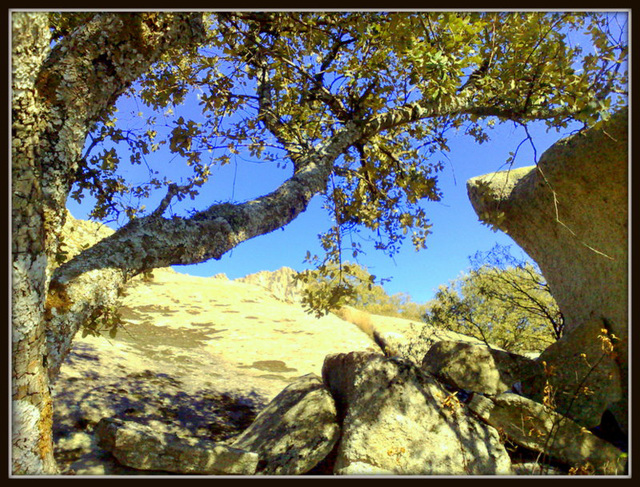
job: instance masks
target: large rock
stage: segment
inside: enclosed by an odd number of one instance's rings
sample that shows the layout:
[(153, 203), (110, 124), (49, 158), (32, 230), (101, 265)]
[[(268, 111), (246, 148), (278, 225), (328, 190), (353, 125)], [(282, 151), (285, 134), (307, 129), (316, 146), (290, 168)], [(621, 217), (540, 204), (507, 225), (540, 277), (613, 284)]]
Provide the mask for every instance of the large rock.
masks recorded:
[(254, 474), (258, 463), (258, 454), (197, 438), (182, 438), (172, 434), (160, 433), (148, 426), (129, 421), (106, 418), (98, 423), (95, 430), (98, 445), (112, 453), (122, 464), (141, 470), (156, 470), (186, 474), (205, 474), (250, 475)]
[(611, 353), (607, 348), (607, 339), (601, 320), (594, 319), (584, 323), (580, 328), (572, 330), (563, 340), (554, 343), (543, 352), (537, 360), (545, 365), (543, 373), (532, 376), (522, 381), (522, 393), (539, 402), (546, 396), (551, 396), (558, 412), (573, 419), (586, 427), (593, 427), (600, 424), (603, 411), (612, 403), (626, 400), (621, 382), (621, 371), (616, 359), (611, 357)]
[(537, 374), (540, 365), (535, 361), (519, 355), (501, 350), (493, 349), (486, 346), (467, 342), (447, 341), (442, 341), (434, 344), (423, 358), (422, 369), (454, 387), (470, 391), (494, 395), (510, 390), (521, 381)]
[(486, 422), (504, 432), (513, 442), (530, 449), (543, 453), (572, 467), (585, 467), (588, 462), (594, 469), (597, 474), (623, 474), (626, 461), (624, 453), (609, 443), (605, 442), (571, 420), (540, 404), (517, 394), (503, 393), (492, 399), (481, 395), (474, 395), (468, 406)]
[[(580, 421), (587, 426), (598, 424), (606, 402), (621, 425), (627, 429), (628, 333), (628, 111), (623, 110), (587, 130), (557, 142), (542, 155), (537, 166), (489, 174), (469, 180), (467, 184), (470, 199), (481, 220), (500, 229), (512, 237), (539, 265), (565, 318), (567, 333), (552, 356), (543, 354), (538, 359), (559, 369), (571, 369), (579, 360), (572, 352), (562, 355), (564, 343), (575, 340), (586, 341), (593, 338), (588, 324), (596, 321), (617, 337), (616, 352), (599, 363), (607, 370), (616, 369), (614, 390), (602, 390), (606, 397), (596, 399), (604, 405), (587, 418), (581, 416)], [(571, 394), (561, 406), (566, 408), (573, 399)], [(582, 379), (574, 379), (570, 387), (577, 387)]]
[(442, 341), (456, 341), (484, 345), (484, 343), (478, 339), (451, 331), (434, 327), (427, 324), (416, 324), (412, 323), (412, 327), (402, 332), (391, 330), (380, 330), (374, 327), (373, 336), (374, 340), (385, 353), (387, 356), (395, 356), (407, 359), (419, 366), (427, 352), (431, 349), (433, 345)]
[(308, 472), (328, 455), (338, 440), (340, 433), (334, 401), (318, 376), (309, 374), (298, 379), (283, 390), (258, 416), (252, 425), (233, 441), (232, 447), (259, 453), (260, 459), (256, 473), (267, 475), (298, 475)]
[(335, 460), (334, 473), (341, 475), (385, 474), (390, 475), (480, 475), (509, 474), (511, 463), (495, 429), (484, 424), (468, 413), (467, 408), (432, 377), (424, 373), (409, 361), (389, 359), (379, 354), (353, 352), (328, 356), (323, 367), (323, 378), (336, 400), (342, 421), (342, 435)]
[(476, 338), (432, 326), (419, 321), (371, 314), (348, 307), (344, 307), (352, 318), (344, 318), (355, 323), (370, 335), (385, 355), (399, 357), (409, 360), (419, 367), (423, 358), (433, 344), (443, 340), (452, 340), (480, 344), (484, 343)]
[(275, 271), (262, 271), (248, 275), (244, 277), (236, 279), (235, 281), (259, 286), (269, 291), (274, 298), (289, 303), (300, 303), (302, 299), (302, 294), (304, 287), (301, 281), (297, 281), (293, 278), (297, 275), (296, 271), (288, 267), (283, 267)]

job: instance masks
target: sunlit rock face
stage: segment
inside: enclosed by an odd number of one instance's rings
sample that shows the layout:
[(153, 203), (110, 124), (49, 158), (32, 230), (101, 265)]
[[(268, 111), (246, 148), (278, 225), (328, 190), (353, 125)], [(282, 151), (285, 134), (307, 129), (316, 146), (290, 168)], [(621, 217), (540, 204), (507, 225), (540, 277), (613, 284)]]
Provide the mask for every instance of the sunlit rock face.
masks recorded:
[(255, 452), (260, 455), (256, 473), (260, 475), (300, 475), (310, 471), (329, 455), (340, 436), (340, 432), (334, 400), (320, 378), (314, 374), (308, 374), (295, 380), (273, 399), (250, 426), (238, 436), (231, 446), (237, 449)]
[(458, 401), (452, 402), (452, 396), (433, 376), (422, 372), (409, 361), (387, 358), (382, 355), (368, 352), (353, 352), (346, 354), (336, 354), (326, 357), (323, 368), (323, 380), (336, 400), (338, 415), (342, 420), (342, 433), (336, 456), (333, 474), (339, 475), (511, 475), (511, 461), (496, 429), (488, 426), (469, 413), (466, 407)]
[(290, 303), (301, 303), (303, 286), (301, 282), (293, 280), (297, 273), (292, 268), (284, 267), (274, 271), (262, 271), (237, 279), (237, 281), (262, 287), (266, 289), (278, 300)]
[[(570, 408), (569, 415), (586, 426), (598, 425), (603, 409), (610, 408), (623, 428), (627, 430), (628, 361), (628, 112), (624, 110), (591, 128), (559, 141), (543, 154), (537, 166), (489, 174), (471, 179), (467, 184), (469, 198), (480, 219), (511, 236), (539, 265), (565, 318), (567, 335), (537, 359), (548, 363), (548, 376), (530, 385), (530, 395), (541, 396), (540, 388), (548, 381), (555, 388), (558, 408)], [(578, 374), (567, 374), (563, 372), (579, 369)], [(583, 342), (586, 350), (574, 345)], [(610, 338), (614, 346), (613, 352), (609, 349)]]
[(217, 442), (232, 441), (232, 437), (249, 427), (270, 400), (299, 378), (311, 373), (320, 375), (325, 355), (333, 353), (375, 348), (375, 343), (355, 326), (331, 314), (318, 319), (309, 315), (299, 306), (275, 299), (270, 292), (257, 285), (215, 277), (190, 276), (166, 269), (154, 269), (152, 277), (138, 276), (128, 283), (119, 302), (119, 312), (124, 324), (115, 337), (76, 334), (71, 352), (64, 363), (53, 391), (55, 406), (54, 430), (57, 461), (65, 471), (73, 470), (80, 475), (136, 475), (150, 470), (139, 470), (119, 463), (92, 440), (95, 428), (102, 418), (113, 418), (148, 426), (158, 433)]

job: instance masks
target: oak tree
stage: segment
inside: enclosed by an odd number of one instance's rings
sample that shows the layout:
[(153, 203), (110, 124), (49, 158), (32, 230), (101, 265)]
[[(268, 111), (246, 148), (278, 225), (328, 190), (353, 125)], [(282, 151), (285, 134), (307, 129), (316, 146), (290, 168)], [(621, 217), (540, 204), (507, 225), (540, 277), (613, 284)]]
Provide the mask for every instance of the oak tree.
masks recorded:
[[(535, 12), (213, 12), (11, 12), (12, 122), (12, 471), (17, 474), (56, 473), (51, 434), (52, 408), (50, 388), (81, 324), (114, 305), (119, 288), (131, 277), (157, 267), (196, 263), (218, 258), (242, 242), (285, 226), (306, 209), (313, 196), (323, 197), (335, 221), (321, 240), (330, 260), (342, 257), (344, 233), (360, 227), (372, 232), (380, 249), (392, 255), (406, 238), (420, 249), (430, 230), (422, 201), (442, 198), (437, 183), (438, 153), (447, 149), (447, 134), (456, 130), (486, 142), (492, 124), (544, 122), (557, 129), (576, 121), (589, 125), (625, 101), (627, 40), (612, 35), (607, 13)], [(212, 167), (227, 164), (234, 153), (245, 152), (268, 164), (283, 165), (287, 176), (278, 189), (246, 202), (211, 202), (180, 212), (172, 210), (174, 202), (196, 197), (208, 182)], [(68, 197), (79, 199), (94, 196), (93, 218), (118, 220), (117, 232), (61, 264), (61, 234)], [(142, 116), (136, 126), (124, 127), (117, 121), (116, 102), (126, 96), (157, 115)], [(128, 164), (148, 166), (149, 177), (144, 182), (127, 180), (122, 169)], [(171, 158), (184, 164), (183, 181), (173, 181), (163, 173)], [(596, 49), (589, 53), (569, 39), (580, 32)], [(146, 211), (144, 200), (162, 190), (159, 202)], [(185, 105), (198, 106), (198, 116), (180, 114)]]

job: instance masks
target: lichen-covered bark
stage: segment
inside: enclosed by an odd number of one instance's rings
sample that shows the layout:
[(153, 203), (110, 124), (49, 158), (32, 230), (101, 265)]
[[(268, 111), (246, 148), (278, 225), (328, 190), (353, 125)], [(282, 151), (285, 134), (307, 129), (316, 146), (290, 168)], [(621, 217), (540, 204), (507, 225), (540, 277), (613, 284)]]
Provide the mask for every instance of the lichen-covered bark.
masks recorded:
[[(168, 50), (186, 48), (197, 43), (203, 38), (204, 30), (200, 14), (119, 13), (98, 15), (73, 35), (62, 40), (53, 50), (42, 67), (38, 85), (48, 105), (48, 124), (43, 140), (43, 181), (45, 204), (45, 223), (49, 250), (55, 252), (64, 222), (66, 202), (85, 140), (92, 123), (143, 73)], [(84, 277), (67, 290), (55, 289), (50, 294), (64, 295), (67, 304), (58, 302), (61, 306), (47, 308), (49, 322), (47, 331), (49, 374), (54, 378), (65, 355), (62, 351), (68, 351), (77, 330), (96, 307), (107, 307), (115, 304), (118, 289), (124, 284), (127, 274), (119, 270)]]
[(66, 200), (74, 178), (89, 129), (130, 85), (167, 51), (187, 47), (204, 36), (201, 14), (159, 13), (108, 13), (97, 15), (71, 35), (64, 38), (54, 47), (41, 68), (38, 83), (39, 92), (47, 106), (47, 126), (42, 141), (43, 193), (45, 200), (45, 222), (49, 249), (54, 251), (64, 220)]
[(12, 21), (12, 261), (12, 468), (14, 473), (42, 474), (55, 472), (51, 433), (51, 399), (43, 360), (45, 348), (43, 297), (46, 289), (46, 271), (47, 265), (40, 170), (36, 146), (45, 126), (41, 114), (43, 109), (35, 88), (35, 77), (48, 49), (48, 23), (46, 15), (35, 13), (14, 13)]
[(200, 13), (178, 14), (101, 14), (69, 35), (51, 50), (48, 13), (13, 12), (12, 17), (12, 355), (12, 473), (17, 474), (50, 474), (56, 472), (51, 429), (52, 407), (49, 388), (47, 350), (45, 335), (47, 312), (44, 301), (48, 290), (48, 262), (58, 249), (58, 236), (64, 220), (66, 200), (86, 137), (92, 124), (117, 97), (158, 58), (170, 49), (179, 49), (196, 43), (205, 35)]

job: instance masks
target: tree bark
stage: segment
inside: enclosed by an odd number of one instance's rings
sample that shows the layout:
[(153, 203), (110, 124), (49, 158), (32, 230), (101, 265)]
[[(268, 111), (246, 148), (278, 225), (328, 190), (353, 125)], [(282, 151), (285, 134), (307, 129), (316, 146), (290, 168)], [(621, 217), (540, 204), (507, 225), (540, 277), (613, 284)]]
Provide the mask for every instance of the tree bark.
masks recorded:
[(205, 36), (200, 13), (177, 14), (100, 14), (65, 38), (51, 50), (48, 14), (43, 12), (14, 12), (12, 16), (12, 379), (12, 473), (34, 475), (58, 473), (53, 454), (52, 423), (52, 405), (48, 375), (49, 363), (45, 332), (47, 318), (52, 309), (44, 305), (49, 285), (50, 259), (57, 252), (59, 234), (64, 223), (66, 200), (86, 137), (92, 125), (127, 87), (167, 51), (194, 45)]
[(40, 116), (45, 109), (35, 87), (36, 76), (48, 50), (48, 17), (40, 13), (13, 13), (12, 25), (12, 248), (12, 471), (18, 474), (42, 474), (55, 472), (51, 426), (52, 407), (45, 365), (44, 302), (47, 274), (41, 171), (37, 150), (38, 142), (45, 128), (44, 119)]

